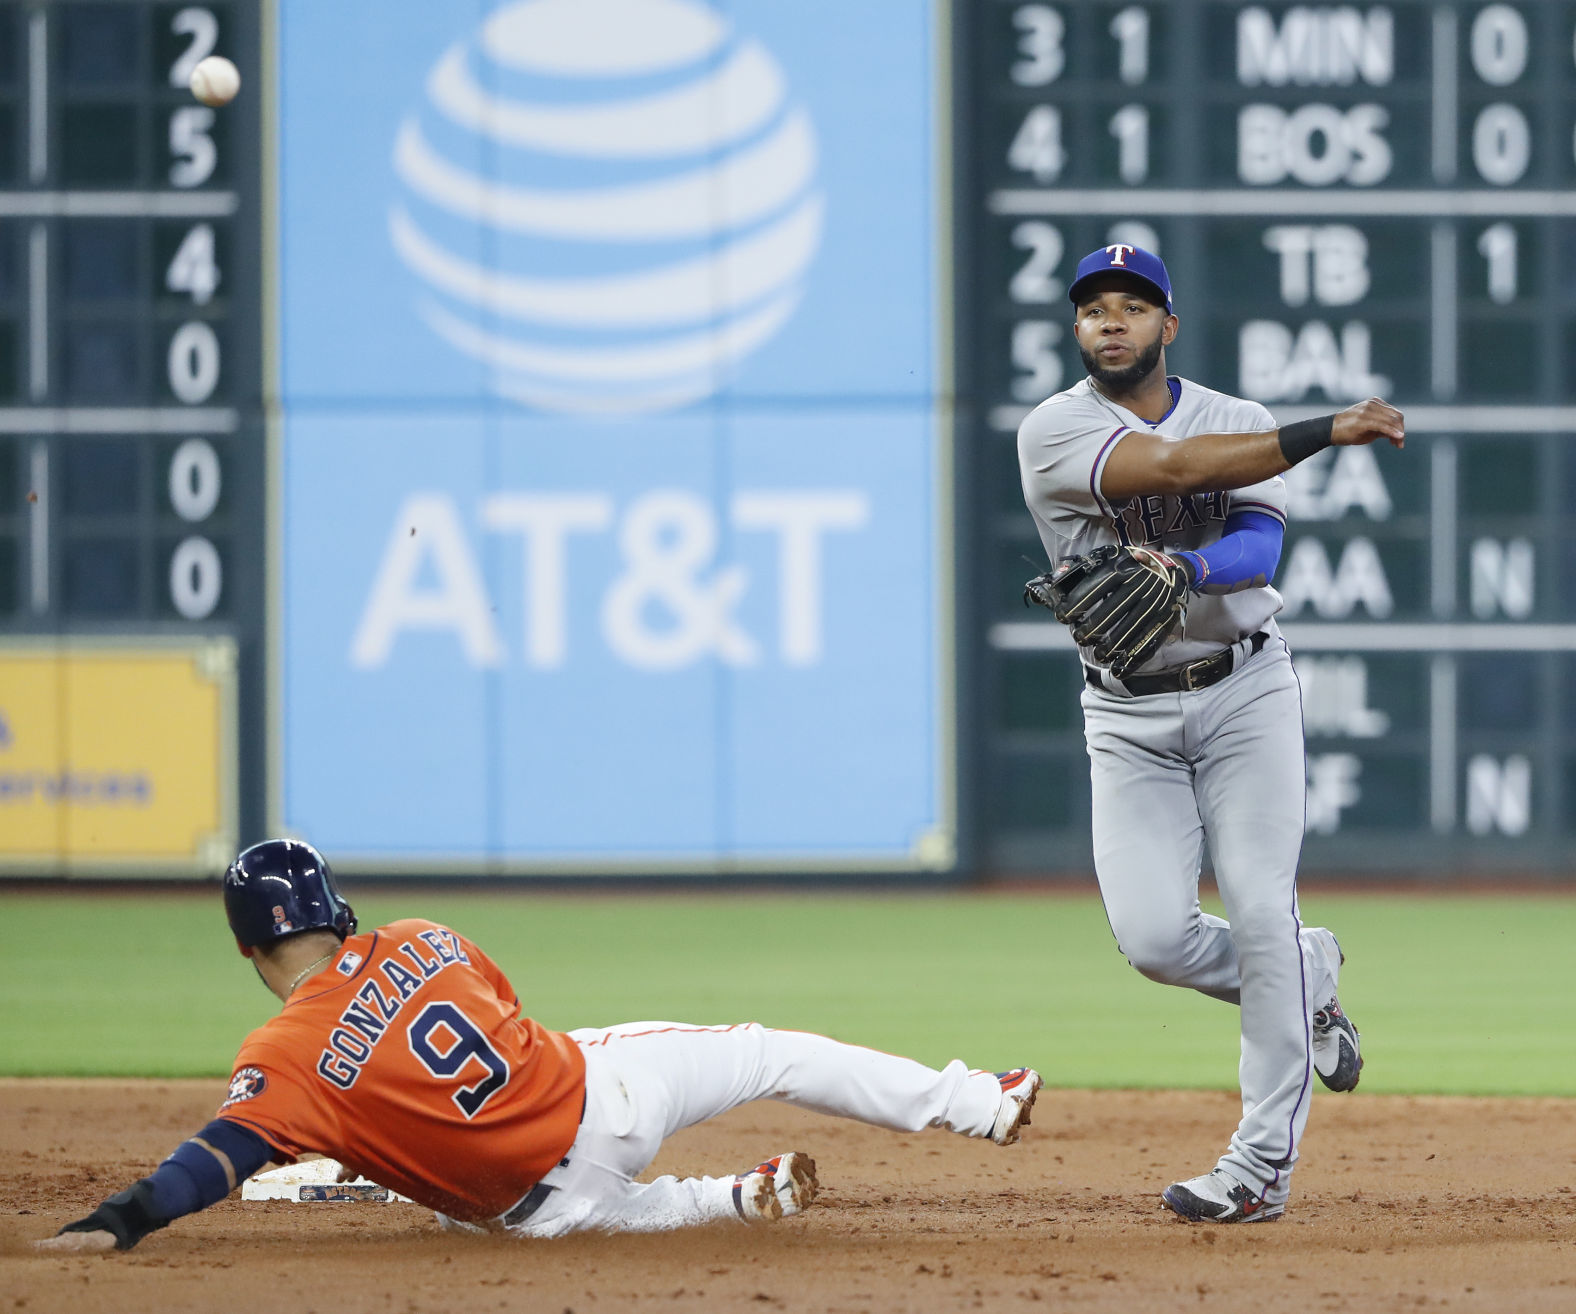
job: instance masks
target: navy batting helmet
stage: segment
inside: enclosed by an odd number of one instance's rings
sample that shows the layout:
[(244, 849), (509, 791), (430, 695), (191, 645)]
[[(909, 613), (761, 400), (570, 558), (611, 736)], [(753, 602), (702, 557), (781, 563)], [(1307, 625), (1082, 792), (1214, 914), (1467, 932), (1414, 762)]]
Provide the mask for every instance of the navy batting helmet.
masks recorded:
[(229, 925), (244, 955), (251, 957), (251, 949), (307, 930), (332, 929), (341, 940), (356, 930), (357, 922), (352, 908), (340, 893), (328, 863), (309, 843), (286, 839), (275, 839), (254, 845), (241, 853), (229, 867), (224, 877), (224, 899)]

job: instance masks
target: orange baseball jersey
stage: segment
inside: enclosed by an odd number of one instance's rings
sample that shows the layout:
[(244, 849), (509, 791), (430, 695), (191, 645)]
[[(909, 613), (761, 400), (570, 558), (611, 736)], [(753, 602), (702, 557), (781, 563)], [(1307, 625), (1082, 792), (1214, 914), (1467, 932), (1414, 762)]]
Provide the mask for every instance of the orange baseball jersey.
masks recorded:
[(470, 941), (435, 923), (410, 918), (345, 940), (328, 965), (294, 993), (278, 1015), (249, 1036), (239, 1052), (221, 1116), (253, 1130), (277, 1150), (283, 1163), (312, 1152), (334, 1158), (379, 1183), (454, 1218), (480, 1223), (512, 1208), (571, 1148), (584, 1109), (585, 1059), (573, 1040), (520, 1015), (520, 1001), (500, 969)]

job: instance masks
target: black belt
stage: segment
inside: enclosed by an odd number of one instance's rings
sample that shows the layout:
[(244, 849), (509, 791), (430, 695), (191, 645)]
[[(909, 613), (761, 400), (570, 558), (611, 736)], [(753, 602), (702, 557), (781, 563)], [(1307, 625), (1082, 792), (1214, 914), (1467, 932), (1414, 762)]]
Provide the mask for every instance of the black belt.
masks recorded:
[[(1131, 696), (1201, 690), (1219, 682), (1234, 671), (1234, 650), (1235, 644), (1207, 657), (1177, 668), (1152, 674), (1132, 676), (1120, 682)], [(1106, 686), (1099, 669), (1085, 665), (1086, 682), (1092, 687), (1104, 690)], [(1260, 630), (1251, 636), (1249, 656), (1259, 653), (1268, 641), (1268, 633)]]
[(505, 1227), (514, 1227), (522, 1224), (535, 1214), (557, 1188), (543, 1183), (537, 1183), (520, 1201), (500, 1218)]
[[(515, 1227), (529, 1220), (542, 1206), (557, 1188), (544, 1180), (536, 1185), (509, 1210), (500, 1217), (500, 1222), (506, 1227)], [(583, 1094), (580, 1120), (583, 1125), (588, 1095)], [(569, 1166), (570, 1158), (567, 1154), (556, 1167), (563, 1168)]]

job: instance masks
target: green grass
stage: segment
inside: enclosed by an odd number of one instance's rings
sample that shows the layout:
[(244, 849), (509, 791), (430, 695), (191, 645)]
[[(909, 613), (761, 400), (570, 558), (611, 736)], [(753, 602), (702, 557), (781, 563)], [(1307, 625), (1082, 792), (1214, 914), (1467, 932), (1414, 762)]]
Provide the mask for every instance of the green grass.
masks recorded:
[[(940, 1064), (953, 1056), (987, 1069), (1032, 1063), (1056, 1086), (1235, 1088), (1238, 1033), (1234, 1008), (1141, 979), (1117, 954), (1098, 901), (1087, 895), (822, 894), (626, 895), (472, 894), (393, 891), (354, 897), (364, 927), (415, 914), (445, 922), (479, 942), (509, 974), (530, 1014), (560, 1029), (647, 1018), (711, 1023), (744, 1020), (818, 1031)], [(1341, 996), (1365, 1037), (1364, 1091), (1576, 1095), (1576, 957), (1570, 944), (1576, 898), (1553, 896), (1316, 895), (1304, 899), (1305, 920), (1335, 928), (1349, 956)], [(216, 889), (185, 894), (0, 894), (0, 1075), (222, 1075), (246, 1031), (271, 1017), (275, 1004), (226, 935)]]

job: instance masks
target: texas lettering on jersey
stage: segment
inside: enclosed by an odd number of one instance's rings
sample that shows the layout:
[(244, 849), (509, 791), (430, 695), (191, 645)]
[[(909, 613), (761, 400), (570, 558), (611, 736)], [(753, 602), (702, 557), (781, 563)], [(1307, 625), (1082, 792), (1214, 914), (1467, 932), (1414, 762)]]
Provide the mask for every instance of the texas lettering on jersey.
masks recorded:
[(1205, 528), (1208, 521), (1224, 522), (1228, 516), (1227, 494), (1224, 490), (1209, 493), (1175, 496), (1147, 495), (1130, 499), (1127, 503), (1113, 506), (1113, 523), (1123, 543), (1128, 545), (1162, 547), (1167, 537)]
[(521, 1015), (519, 999), (504, 974), (474, 943), (436, 923), (411, 919), (347, 938), (327, 966), (302, 983), (279, 1014), (248, 1037), (236, 1059), (231, 1086), (218, 1115), (249, 1128), (273, 1147), (279, 1163), (315, 1153), (336, 1159), (377, 1182), (451, 1217), (481, 1223), (508, 1211), (567, 1154), (577, 1134), (584, 1105), (584, 1056), (574, 1040)]

